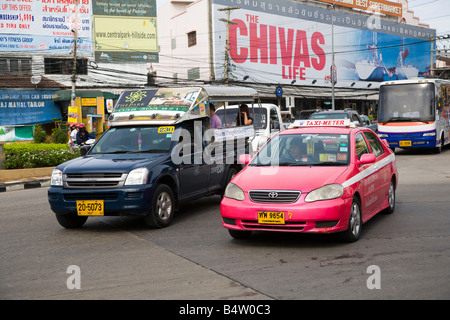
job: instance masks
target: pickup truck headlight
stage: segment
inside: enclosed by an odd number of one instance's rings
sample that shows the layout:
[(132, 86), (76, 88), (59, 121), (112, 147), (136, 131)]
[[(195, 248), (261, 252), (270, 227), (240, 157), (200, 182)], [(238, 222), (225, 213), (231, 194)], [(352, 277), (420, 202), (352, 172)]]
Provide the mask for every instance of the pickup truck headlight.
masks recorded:
[(51, 186), (63, 186), (62, 173), (62, 171), (58, 169), (54, 169), (51, 176)]
[(136, 168), (138, 169), (133, 169), (128, 175), (125, 182), (125, 185), (139, 185), (146, 184), (148, 175), (149, 172), (147, 168)]
[(225, 190), (224, 197), (225, 197), (241, 201), (245, 200), (244, 199), (244, 194), (243, 190), (233, 183), (229, 183), (226, 188)]
[(343, 195), (343, 191), (344, 189), (342, 185), (338, 184), (330, 184), (311, 191), (308, 194), (305, 198), (305, 202), (311, 202), (323, 200), (328, 200), (338, 198), (342, 196)]

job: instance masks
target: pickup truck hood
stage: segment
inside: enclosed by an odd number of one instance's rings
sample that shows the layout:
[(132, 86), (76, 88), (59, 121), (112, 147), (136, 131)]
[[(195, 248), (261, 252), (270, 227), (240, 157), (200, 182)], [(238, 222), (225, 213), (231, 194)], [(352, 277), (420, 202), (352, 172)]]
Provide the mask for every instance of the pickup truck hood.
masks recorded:
[(171, 157), (167, 154), (159, 154), (144, 153), (136, 154), (129, 153), (125, 154), (100, 154), (83, 156), (69, 161), (62, 164), (56, 167), (66, 173), (95, 172), (128, 172), (136, 168), (143, 167), (150, 169), (157, 164)]
[(247, 192), (250, 190), (299, 190), (303, 192), (309, 192), (322, 186), (327, 184), (340, 183), (344, 180), (338, 178), (348, 170), (348, 166), (332, 166), (328, 167), (320, 166), (314, 166), (290, 167), (286, 166), (278, 167), (268, 167), (248, 166), (231, 181)]

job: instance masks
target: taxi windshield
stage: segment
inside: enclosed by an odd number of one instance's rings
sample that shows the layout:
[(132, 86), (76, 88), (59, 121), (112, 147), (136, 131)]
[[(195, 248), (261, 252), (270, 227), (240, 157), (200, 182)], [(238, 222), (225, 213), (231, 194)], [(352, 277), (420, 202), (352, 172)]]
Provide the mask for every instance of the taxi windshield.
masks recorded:
[(141, 126), (137, 127), (126, 126), (122, 127), (114, 127), (105, 132), (91, 150), (89, 154), (120, 153), (158, 152), (165, 153), (169, 151), (171, 143), (172, 132), (174, 131), (174, 127), (170, 126)]
[(349, 138), (348, 134), (304, 133), (306, 134), (286, 134), (274, 136), (258, 153), (249, 165), (253, 166), (341, 166), (348, 165), (350, 157)]

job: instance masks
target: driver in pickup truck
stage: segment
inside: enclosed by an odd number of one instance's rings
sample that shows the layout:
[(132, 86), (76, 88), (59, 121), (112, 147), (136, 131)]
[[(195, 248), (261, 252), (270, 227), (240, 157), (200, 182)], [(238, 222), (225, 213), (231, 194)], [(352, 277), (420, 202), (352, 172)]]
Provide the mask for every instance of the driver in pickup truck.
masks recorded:
[(247, 105), (245, 104), (241, 104), (239, 107), (239, 113), (236, 120), (236, 125), (238, 126), (240, 125), (245, 126), (250, 125), (253, 123), (253, 119), (250, 117), (249, 113), (249, 109)]

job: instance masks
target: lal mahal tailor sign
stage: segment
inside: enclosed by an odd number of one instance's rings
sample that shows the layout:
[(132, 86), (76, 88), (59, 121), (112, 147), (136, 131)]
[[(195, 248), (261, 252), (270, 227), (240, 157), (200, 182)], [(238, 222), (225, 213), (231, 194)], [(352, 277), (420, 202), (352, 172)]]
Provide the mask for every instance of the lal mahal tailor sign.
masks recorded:
[(0, 90), (0, 126), (5, 126), (28, 125), (51, 122), (55, 119), (60, 120), (62, 119), (61, 110), (53, 101), (53, 95), (57, 90)]
[(215, 69), (216, 77), (223, 75), (223, 58), (225, 54), (226, 24), (218, 19), (227, 19), (226, 12), (217, 9), (230, 6), (237, 6), (241, 9), (231, 11), (230, 19), (236, 24), (230, 24), (229, 44), (230, 70), (228, 77), (239, 79), (249, 76), (256, 82), (300, 85), (331, 86), (331, 72), (333, 43), (331, 20), (333, 16), (334, 23), (334, 47), (336, 70), (337, 87), (367, 88), (369, 82), (372, 88), (377, 88), (382, 81), (420, 77), (426, 72), (430, 65), (429, 50), (429, 38), (435, 35), (435, 30), (416, 26), (412, 26), (381, 19), (375, 16), (355, 14), (335, 10), (332, 15), (333, 10), (286, 0), (267, 1), (255, 0), (213, 0), (213, 22)]
[[(37, 52), (44, 51), (47, 53), (68, 53), (73, 47), (73, 33), (72, 31), (75, 27), (75, 0), (0, 0), (0, 52)], [(78, 34), (77, 47), (78, 53), (92, 53), (92, 20), (91, 22), (92, 14), (92, 0), (79, 0), (78, 9), (78, 22), (77, 26)]]

